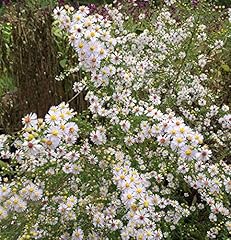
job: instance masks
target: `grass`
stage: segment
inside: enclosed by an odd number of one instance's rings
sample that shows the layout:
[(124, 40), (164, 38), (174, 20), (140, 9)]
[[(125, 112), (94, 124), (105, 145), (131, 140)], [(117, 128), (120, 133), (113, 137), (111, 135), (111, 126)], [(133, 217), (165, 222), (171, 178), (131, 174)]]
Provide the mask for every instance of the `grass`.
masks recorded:
[(2, 97), (6, 92), (13, 91), (15, 89), (15, 85), (13, 80), (10, 76), (4, 75), (2, 76), (0, 76), (0, 97)]

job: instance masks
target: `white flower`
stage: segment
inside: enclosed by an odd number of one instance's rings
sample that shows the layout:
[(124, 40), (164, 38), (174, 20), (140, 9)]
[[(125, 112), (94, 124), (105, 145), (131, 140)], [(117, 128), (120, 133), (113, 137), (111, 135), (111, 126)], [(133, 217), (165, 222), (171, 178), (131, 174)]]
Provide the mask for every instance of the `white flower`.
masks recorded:
[(97, 145), (100, 145), (106, 142), (106, 137), (105, 133), (99, 130), (95, 130), (97, 131), (92, 131), (90, 135), (90, 138), (93, 143)]
[(123, 131), (127, 132), (130, 128), (131, 125), (129, 121), (127, 120), (122, 120), (120, 123), (120, 125), (123, 130)]
[(165, 4), (168, 6), (170, 6), (176, 3), (176, 0), (164, 0)]
[(190, 160), (191, 159), (195, 158), (197, 153), (197, 151), (190, 146), (185, 145), (180, 151), (179, 149), (180, 154), (182, 158)]
[(159, 105), (161, 102), (161, 100), (159, 99), (161, 99), (158, 95), (154, 94), (151, 94), (149, 98), (151, 102), (155, 105)]
[(12, 196), (9, 200), (10, 200), (10, 208), (15, 211), (18, 212), (22, 212), (26, 210), (27, 206), (26, 202), (21, 199), (18, 195), (16, 195)]
[(22, 122), (25, 128), (36, 128), (37, 126), (38, 121), (37, 116), (37, 114), (33, 113), (31, 113), (27, 115), (23, 118), (22, 117)]
[(231, 24), (231, 8), (228, 8), (228, 19)]
[[(226, 224), (225, 224), (227, 229), (230, 234), (231, 232), (231, 221), (227, 221)], [(230, 22), (231, 22), (231, 21), (230, 20)]]
[(202, 54), (198, 56), (198, 65), (202, 68), (204, 68), (207, 63), (207, 59), (205, 55)]
[(199, 160), (201, 160), (205, 161), (209, 160), (212, 154), (212, 151), (208, 149), (203, 149), (197, 153), (196, 156)]
[(35, 155), (39, 153), (42, 149), (42, 145), (39, 142), (39, 140), (36, 140), (34, 139), (30, 141), (25, 141), (22, 146), (24, 147), (25, 151), (29, 154)]
[(0, 205), (0, 220), (5, 219), (6, 218), (8, 214), (6, 210), (2, 207)]
[(68, 174), (72, 172), (72, 168), (73, 168), (72, 164), (69, 163), (65, 163), (62, 169), (66, 174)]
[(10, 187), (6, 185), (2, 185), (0, 189), (0, 200), (1, 202), (4, 198), (5, 199), (10, 196), (11, 191)]

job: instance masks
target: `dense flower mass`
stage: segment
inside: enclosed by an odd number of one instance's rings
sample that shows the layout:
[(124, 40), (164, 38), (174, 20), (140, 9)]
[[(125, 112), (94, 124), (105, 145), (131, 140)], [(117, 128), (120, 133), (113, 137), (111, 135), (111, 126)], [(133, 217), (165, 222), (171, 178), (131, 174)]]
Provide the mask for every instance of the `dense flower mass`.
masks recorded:
[[(212, 30), (211, 19), (218, 17), (214, 11), (210, 19), (204, 19), (204, 12), (208, 6), (202, 3), (186, 6), (178, 1), (171, 0), (159, 9), (152, 9), (155, 13), (152, 18), (137, 23), (122, 10), (106, 5), (108, 17), (91, 12), (88, 7), (83, 6), (76, 10), (68, 6), (57, 7), (54, 11), (55, 22), (68, 38), (78, 57), (78, 65), (75, 70), (81, 71), (85, 77), (73, 86), (74, 91), (78, 93), (84, 89), (87, 93), (85, 97), (89, 104), (87, 113), (77, 114), (65, 102), (51, 108), (42, 120), (35, 113), (29, 114), (22, 119), (23, 128), (16, 137), (0, 135), (0, 148), (2, 161), (3, 175), (0, 188), (0, 239), (50, 239), (69, 240), (92, 239), (135, 239), (139, 240), (180, 239), (228, 239), (231, 232), (230, 196), (231, 192), (231, 168), (230, 164), (231, 118), (228, 102), (221, 102), (222, 93), (213, 89), (213, 83), (222, 74), (217, 73), (218, 64), (216, 59), (223, 59), (231, 35), (230, 10), (223, 21), (222, 31)], [(228, 71), (226, 64), (220, 67)]]

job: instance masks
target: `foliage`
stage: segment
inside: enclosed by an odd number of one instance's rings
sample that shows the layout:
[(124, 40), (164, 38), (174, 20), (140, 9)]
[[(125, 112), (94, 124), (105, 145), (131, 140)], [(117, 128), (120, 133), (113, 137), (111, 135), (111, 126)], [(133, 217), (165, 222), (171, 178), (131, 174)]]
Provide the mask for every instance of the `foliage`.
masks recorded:
[(9, 91), (13, 91), (15, 88), (15, 86), (13, 82), (12, 78), (11, 78), (7, 76), (2, 76), (4, 77), (0, 78), (0, 97), (5, 93)]

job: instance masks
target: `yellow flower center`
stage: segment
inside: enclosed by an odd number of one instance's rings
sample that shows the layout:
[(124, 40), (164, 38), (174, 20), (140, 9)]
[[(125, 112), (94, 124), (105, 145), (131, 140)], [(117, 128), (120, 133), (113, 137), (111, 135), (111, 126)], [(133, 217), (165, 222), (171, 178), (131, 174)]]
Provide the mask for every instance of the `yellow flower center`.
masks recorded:
[(149, 202), (146, 200), (145, 200), (143, 205), (145, 206), (143, 207), (148, 207), (149, 206)]
[(47, 140), (46, 143), (49, 147), (50, 146), (52, 145), (52, 141), (51, 140)]
[(192, 150), (191, 149), (187, 149), (185, 152), (186, 155), (189, 156), (192, 154)]
[(127, 199), (130, 199), (128, 200), (132, 199), (132, 195), (130, 194), (128, 194), (127, 197)]
[(82, 44), (84, 43), (79, 43), (78, 46), (81, 50), (82, 49), (84, 45)]
[(54, 136), (58, 136), (58, 132), (59, 134), (58, 130), (52, 130), (51, 134)]
[(124, 174), (123, 176), (122, 174), (120, 177), (121, 180), (124, 180), (125, 178)]
[(52, 121), (56, 121), (57, 119), (58, 118), (54, 115), (50, 115), (52, 116), (50, 117)]
[(143, 189), (139, 188), (135, 191), (140, 194), (142, 191), (142, 190)]

